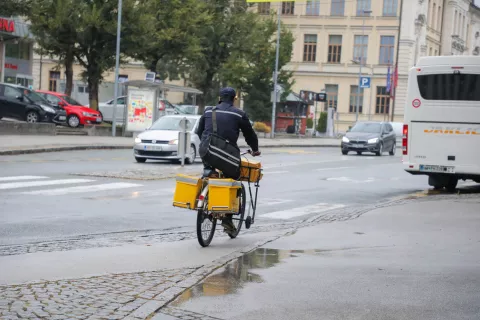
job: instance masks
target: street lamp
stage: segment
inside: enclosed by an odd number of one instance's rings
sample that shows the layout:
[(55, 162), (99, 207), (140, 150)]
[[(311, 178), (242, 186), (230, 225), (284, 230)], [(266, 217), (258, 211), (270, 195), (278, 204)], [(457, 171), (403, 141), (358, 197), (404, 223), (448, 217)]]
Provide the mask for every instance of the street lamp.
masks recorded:
[(116, 51), (116, 58), (115, 77), (114, 100), (113, 118), (112, 123), (112, 136), (115, 137), (116, 135), (116, 111), (117, 107), (118, 89), (119, 66), (120, 45), (121, 35), (121, 30), (122, 8), (122, 0), (118, 0), (118, 15), (117, 28)]
[(356, 112), (356, 122), (358, 122), (359, 113), (360, 99), (360, 86), (362, 70), (363, 60), (363, 49), (365, 30), (365, 18), (366, 14), (369, 14), (373, 12), (370, 10), (362, 10), (363, 23), (362, 26), (362, 47), (360, 51), (360, 63), (358, 79), (357, 90)]

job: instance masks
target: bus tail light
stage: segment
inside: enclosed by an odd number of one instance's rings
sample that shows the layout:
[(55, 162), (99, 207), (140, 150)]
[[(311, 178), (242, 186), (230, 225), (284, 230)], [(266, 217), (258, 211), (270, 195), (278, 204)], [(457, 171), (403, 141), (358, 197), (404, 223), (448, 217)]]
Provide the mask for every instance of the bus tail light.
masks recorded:
[(408, 155), (408, 125), (404, 123), (403, 128), (402, 146), (403, 155)]

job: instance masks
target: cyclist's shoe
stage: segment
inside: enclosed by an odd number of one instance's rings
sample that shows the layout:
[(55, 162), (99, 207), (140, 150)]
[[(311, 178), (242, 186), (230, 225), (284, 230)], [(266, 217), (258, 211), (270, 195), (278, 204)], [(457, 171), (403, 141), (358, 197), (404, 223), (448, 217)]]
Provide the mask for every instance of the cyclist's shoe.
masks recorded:
[(234, 233), (236, 232), (236, 228), (234, 224), (233, 225), (232, 217), (233, 216), (229, 215), (222, 219), (222, 224), (221, 224), (224, 228), (226, 233)]

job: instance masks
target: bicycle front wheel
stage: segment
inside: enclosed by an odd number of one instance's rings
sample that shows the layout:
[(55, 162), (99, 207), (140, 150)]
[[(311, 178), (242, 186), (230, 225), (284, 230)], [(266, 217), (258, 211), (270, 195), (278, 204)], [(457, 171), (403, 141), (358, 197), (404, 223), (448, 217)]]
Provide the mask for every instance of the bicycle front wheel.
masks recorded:
[(215, 232), (217, 220), (210, 214), (202, 209), (197, 211), (197, 221), (196, 225), (197, 237), (199, 244), (203, 247), (209, 246), (213, 238)]
[(242, 183), (242, 187), (239, 192), (239, 210), (237, 215), (233, 215), (232, 219), (235, 221), (236, 220), (239, 222), (236, 224), (234, 223), (236, 230), (233, 234), (229, 232), (228, 234), (232, 240), (233, 239), (236, 238), (240, 232), (243, 222), (245, 213), (246, 201), (246, 193), (244, 185)]

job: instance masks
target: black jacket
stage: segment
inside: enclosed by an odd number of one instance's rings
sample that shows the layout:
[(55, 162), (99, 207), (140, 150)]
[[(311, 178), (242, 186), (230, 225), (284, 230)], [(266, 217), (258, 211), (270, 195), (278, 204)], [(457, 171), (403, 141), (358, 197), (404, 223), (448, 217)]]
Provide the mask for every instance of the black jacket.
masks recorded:
[[(248, 117), (244, 111), (235, 107), (230, 103), (221, 102), (216, 108), (216, 114), (218, 135), (228, 140), (232, 144), (237, 145), (239, 134), (241, 130), (248, 145), (251, 147), (252, 151), (258, 151), (258, 139), (256, 134), (252, 127)], [(196, 133), (202, 141), (206, 140), (211, 133), (213, 133), (212, 116), (212, 107), (208, 107), (201, 118), (197, 128)]]

